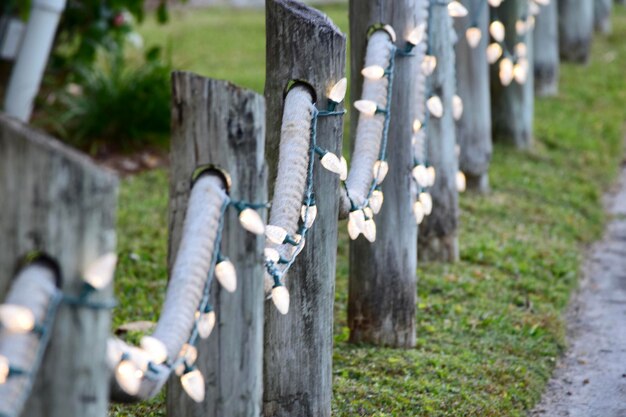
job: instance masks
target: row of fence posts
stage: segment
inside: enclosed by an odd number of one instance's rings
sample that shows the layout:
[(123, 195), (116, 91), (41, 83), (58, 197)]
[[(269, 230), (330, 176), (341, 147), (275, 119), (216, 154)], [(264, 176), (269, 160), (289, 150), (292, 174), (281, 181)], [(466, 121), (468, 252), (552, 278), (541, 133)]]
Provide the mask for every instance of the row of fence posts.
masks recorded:
[[(489, 8), (484, 0), (466, 0), (465, 4), (477, 21), (462, 18), (453, 23), (444, 2), (401, 0), (351, 0), (349, 5), (351, 50), (351, 89), (353, 101), (361, 95), (363, 61), (369, 27), (383, 22), (392, 25), (401, 40), (415, 26), (428, 20), (429, 52), (439, 62), (425, 88), (442, 99), (444, 115), (427, 119), (428, 157), (437, 174), (433, 213), (418, 229), (412, 213), (410, 174), (414, 164), (410, 138), (415, 115), (424, 114), (424, 87), (416, 80), (422, 64), (415, 59), (400, 59), (396, 65), (388, 159), (391, 172), (384, 184), (385, 202), (377, 218), (378, 234), (375, 244), (360, 238), (350, 243), (350, 272), (348, 318), (351, 342), (403, 348), (415, 346), (417, 254), (421, 260), (455, 261), (459, 258), (457, 167), (467, 174), (468, 188), (482, 193), (489, 190), (488, 168), (492, 152), (491, 136), (523, 149), (531, 146), (534, 94), (556, 94), (560, 58), (581, 62), (588, 60), (593, 26), (604, 32), (610, 30), (610, 0), (554, 0), (541, 8), (534, 31), (516, 37), (516, 21), (529, 11), (527, 0), (505, 0), (495, 12), (507, 30), (506, 46), (513, 51), (518, 41), (525, 41), (531, 66), (526, 83), (501, 86), (495, 65), (490, 69), (484, 57), (488, 43)], [(222, 244), (242, 277), (238, 290), (230, 294), (213, 282), (211, 301), (218, 313), (215, 334), (200, 343), (198, 365), (205, 377), (206, 398), (199, 404), (185, 396), (177, 379), (167, 387), (167, 414), (173, 416), (312, 416), (331, 415), (333, 324), (339, 196), (337, 176), (321, 168), (313, 183), (319, 212), (305, 248), (289, 273), (291, 312), (283, 317), (263, 299), (263, 238), (244, 232), (231, 212), (226, 219)], [(229, 173), (231, 198), (249, 201), (267, 201), (276, 177), (283, 102), (287, 86), (295, 79), (309, 85), (321, 109), (326, 103), (329, 86), (344, 76), (346, 37), (324, 14), (295, 0), (267, 0), (266, 7), (267, 48), (265, 98), (228, 83), (178, 71), (172, 75), (172, 127), (169, 218), (169, 264), (171, 268), (178, 247), (193, 174), (201, 166), (216, 166)], [(45, 254), (58, 264), (63, 293), (79, 294), (83, 268), (115, 247), (115, 216), (118, 183), (114, 176), (58, 142), (4, 116), (0, 116), (0, 193), (2, 197), (0, 227), (0, 298), (5, 296), (21, 259), (35, 252)], [(109, 400), (109, 378), (104, 358), (111, 317), (107, 311), (62, 305), (40, 373), (22, 415), (32, 417), (105, 417)], [(332, 117), (319, 120), (318, 137), (324, 148), (341, 155), (343, 118)], [(484, 34), (477, 47), (471, 49), (463, 39), (470, 24), (479, 27)], [(450, 111), (456, 91), (467, 105), (466, 110), (456, 125)], [(358, 112), (351, 108), (350, 141), (354, 144)], [(99, 297), (108, 298), (112, 292), (104, 291)], [(454, 147), (461, 145), (458, 160)]]

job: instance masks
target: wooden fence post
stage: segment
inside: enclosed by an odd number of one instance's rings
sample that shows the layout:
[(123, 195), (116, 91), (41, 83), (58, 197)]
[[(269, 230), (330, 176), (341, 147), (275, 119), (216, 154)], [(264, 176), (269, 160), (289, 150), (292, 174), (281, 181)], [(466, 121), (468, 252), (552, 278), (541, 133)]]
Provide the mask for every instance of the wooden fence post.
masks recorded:
[(593, 0), (558, 0), (559, 52), (562, 60), (581, 63), (587, 62), (589, 56), (593, 32), (594, 10)]
[[(263, 96), (223, 81), (212, 80), (187, 72), (174, 72), (172, 78), (172, 124), (170, 201), (169, 212), (169, 267), (172, 267), (180, 242), (193, 173), (199, 168), (212, 165), (225, 171), (231, 179), (230, 196), (234, 201), (267, 202), (266, 172), (264, 162), (265, 108)], [(262, 390), (263, 308), (263, 252), (264, 238), (247, 232), (240, 226), (236, 210), (227, 210), (224, 225), (221, 250), (235, 265), (238, 277), (237, 290), (233, 293), (226, 292), (215, 279), (211, 286), (211, 303), (217, 314), (217, 323), (208, 340), (199, 340), (197, 365), (205, 378), (206, 395), (203, 402), (197, 404), (183, 391), (178, 378), (168, 384), (167, 412), (170, 417), (259, 417), (261, 410)]]
[[(467, 189), (485, 193), (489, 189), (488, 172), (492, 154), (491, 110), (489, 87), (489, 65), (486, 59), (486, 50), (489, 40), (488, 28), (489, 22), (489, 6), (484, 0), (470, 0), (465, 3), (469, 12), (467, 17), (454, 19), (458, 39), (455, 47), (456, 59), (457, 93), (467, 109), (457, 123), (457, 141), (460, 147), (459, 167), (467, 177)], [(481, 32), (480, 42), (473, 48), (466, 38), (466, 31), (470, 28), (478, 28)]]
[[(532, 29), (527, 28), (524, 34), (517, 34), (517, 28), (524, 17), (528, 17), (528, 2), (524, 0), (506, 0), (496, 9), (491, 9), (492, 20), (500, 20), (505, 26), (505, 39), (501, 44), (504, 51), (503, 57), (491, 67), (491, 86), (493, 133), (493, 139), (512, 144), (520, 149), (529, 149), (532, 144), (532, 135), (534, 104), (534, 83), (533, 46)], [(513, 77), (513, 67), (500, 71), (504, 67), (503, 61), (507, 60), (512, 64), (519, 63), (522, 57), (518, 56), (519, 48), (515, 48), (522, 41), (525, 45), (526, 66), (525, 79), (523, 83)], [(500, 76), (501, 72), (507, 72), (508, 84), (505, 86)]]
[[(291, 305), (288, 315), (281, 315), (269, 301), (266, 305), (264, 368), (264, 401), (263, 414), (268, 417), (329, 417), (331, 412), (332, 377), (333, 316), (339, 200), (338, 176), (322, 168), (319, 161), (315, 161), (313, 188), (316, 196), (317, 218), (307, 235), (306, 244), (288, 273), (287, 286), (291, 295)], [(318, 109), (325, 109), (330, 88), (344, 76), (346, 39), (336, 26), (322, 13), (295, 0), (267, 0), (266, 5), (267, 52), (265, 95), (267, 102), (267, 158), (270, 174), (270, 184), (274, 184), (277, 172), (284, 95), (290, 81), (298, 80), (309, 85), (317, 98)], [(341, 156), (343, 117), (334, 116), (319, 119), (317, 127), (318, 146)]]
[(594, 29), (599, 32), (605, 34), (610, 33), (612, 29), (611, 18), (611, 14), (613, 6), (613, 0), (594, 0)]
[(536, 17), (535, 29), (533, 34), (534, 68), (534, 80), (535, 94), (542, 96), (550, 96), (558, 94), (559, 66), (559, 41), (558, 18), (558, 6), (556, 0), (552, 0), (546, 5), (541, 7), (540, 12)]
[[(41, 252), (52, 258), (60, 267), (62, 291), (70, 295), (78, 295), (83, 288), (82, 271), (99, 257), (115, 250), (115, 216), (117, 196), (117, 179), (111, 173), (96, 166), (86, 157), (43, 134), (4, 115), (0, 115), (0, 209), (0, 299), (4, 298), (19, 259), (32, 252)], [(110, 311), (103, 309), (91, 309), (65, 305), (59, 309), (49, 345), (30, 397), (22, 415), (32, 417), (103, 417), (107, 415), (109, 388), (109, 377), (105, 359), (106, 342), (110, 331)], [(93, 301), (109, 299), (112, 295), (112, 287), (93, 294)]]
[(428, 161), (435, 168), (436, 178), (434, 186), (430, 189), (433, 199), (433, 209), (431, 214), (425, 218), (419, 229), (419, 244), (418, 253), (420, 260), (453, 262), (459, 259), (457, 228), (458, 224), (458, 194), (456, 181), (458, 169), (458, 160), (456, 154), (456, 131), (452, 108), (452, 102), (456, 87), (455, 78), (454, 33), (452, 19), (445, 4), (436, 2), (431, 3), (429, 20), (430, 24), (429, 35), (431, 54), (437, 58), (437, 65), (429, 81), (429, 96), (438, 96), (443, 104), (443, 113), (441, 117), (429, 116), (427, 122)]

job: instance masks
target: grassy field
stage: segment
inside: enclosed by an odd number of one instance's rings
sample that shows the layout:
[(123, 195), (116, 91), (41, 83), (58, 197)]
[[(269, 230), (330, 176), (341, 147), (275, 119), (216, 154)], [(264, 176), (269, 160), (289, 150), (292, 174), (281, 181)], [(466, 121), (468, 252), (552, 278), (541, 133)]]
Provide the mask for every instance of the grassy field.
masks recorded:
[[(621, 159), (626, 113), (626, 42), (626, 10), (617, 7), (613, 34), (606, 38), (598, 36), (594, 43), (592, 63), (586, 67), (563, 65), (559, 97), (536, 101), (535, 147), (528, 153), (497, 144), (491, 171), (493, 192), (487, 196), (464, 195), (461, 200), (461, 262), (454, 265), (432, 264), (419, 266), (418, 346), (412, 350), (382, 349), (348, 344), (346, 322), (348, 243), (342, 223), (339, 250), (336, 307), (333, 416), (347, 417), (470, 416), (493, 417), (520, 416), (537, 401), (565, 341), (562, 313), (576, 281), (585, 245), (599, 237), (605, 220), (599, 199), (616, 174)], [(114, 315), (115, 324), (138, 320), (156, 320), (166, 286), (167, 172), (154, 171), (124, 180), (120, 197), (119, 230), (120, 265), (115, 289), (121, 302)], [(142, 30), (148, 42), (171, 43), (174, 66), (219, 78), (226, 78), (260, 91), (263, 85), (263, 14), (258, 11), (205, 10), (175, 14), (169, 27), (147, 24)], [(111, 416), (164, 416), (162, 396), (145, 405), (112, 407)], [(344, 31), (348, 29), (345, 6), (324, 8)]]

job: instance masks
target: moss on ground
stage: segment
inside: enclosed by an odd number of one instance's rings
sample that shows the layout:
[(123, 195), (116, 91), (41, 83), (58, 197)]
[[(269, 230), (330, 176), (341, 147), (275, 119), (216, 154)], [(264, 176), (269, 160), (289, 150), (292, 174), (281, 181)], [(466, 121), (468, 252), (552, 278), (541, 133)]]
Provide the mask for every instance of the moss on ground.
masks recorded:
[[(493, 191), (489, 196), (464, 195), (461, 200), (461, 262), (455, 265), (433, 264), (419, 266), (418, 346), (408, 351), (348, 345), (346, 322), (348, 243), (342, 223), (339, 249), (335, 335), (333, 416), (427, 416), (431, 417), (456, 416), (524, 416), (538, 399), (564, 345), (563, 311), (576, 282), (585, 245), (599, 237), (605, 220), (600, 198), (615, 176), (623, 154), (622, 143), (626, 113), (626, 42), (626, 9), (616, 7), (613, 35), (595, 39), (592, 62), (587, 66), (562, 65), (560, 96), (536, 101), (535, 145), (532, 151), (524, 152), (497, 144), (490, 174)], [(115, 311), (114, 324), (138, 320), (156, 320), (166, 286), (167, 193), (167, 172), (153, 171), (123, 181), (118, 224), (121, 262), (115, 287), (121, 306)], [(229, 78), (260, 91), (263, 84), (262, 12), (212, 10), (195, 12), (161, 30), (161, 42), (171, 33), (175, 45), (174, 62), (189, 63), (189, 68), (208, 75)], [(112, 407), (111, 416), (164, 416), (163, 396), (145, 405)], [(345, 31), (347, 22), (345, 7), (337, 6), (326, 9)], [(149, 40), (154, 28), (144, 29)]]

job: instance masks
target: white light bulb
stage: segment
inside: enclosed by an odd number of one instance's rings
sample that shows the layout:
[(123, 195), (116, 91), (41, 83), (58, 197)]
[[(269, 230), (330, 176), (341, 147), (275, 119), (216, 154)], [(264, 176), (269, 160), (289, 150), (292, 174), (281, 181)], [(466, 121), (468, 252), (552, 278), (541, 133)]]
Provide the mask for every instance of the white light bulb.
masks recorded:
[(427, 76), (431, 75), (434, 71), (437, 65), (437, 59), (435, 56), (431, 55), (426, 55), (423, 59), (421, 66), (422, 71), (425, 76)]
[(457, 192), (464, 192), (466, 189), (466, 178), (463, 172), (459, 171), (458, 170), (456, 177)]
[(530, 3), (529, 1), (529, 13), (532, 15), (536, 15), (540, 13), (540, 6), (535, 2), (531, 1)]
[(459, 96), (455, 94), (452, 98), (452, 102), (453, 116), (454, 120), (460, 120), (462, 116), (463, 112), (463, 102), (460, 96)]
[(290, 297), (288, 290), (285, 286), (281, 285), (282, 286), (276, 286), (272, 289), (271, 296), (273, 302), (280, 314), (286, 315), (289, 311)]
[(429, 111), (431, 115), (437, 118), (441, 118), (443, 114), (443, 105), (441, 99), (437, 96), (432, 96), (427, 100), (426, 104)]
[(273, 262), (274, 263), (278, 263), (280, 259), (280, 254), (277, 249), (271, 248), (265, 248), (264, 250), (264, 254), (265, 258)]
[(189, 397), (194, 401), (198, 403), (204, 402), (205, 394), (205, 384), (204, 379), (200, 371), (195, 369), (182, 375), (181, 380), (181, 384), (183, 388)]
[(528, 16), (526, 24), (526, 29), (528, 30), (530, 30), (534, 29), (535, 25), (535, 17), (533, 16)]
[(214, 311), (208, 311), (210, 312), (202, 313), (196, 312), (197, 322), (197, 326), (198, 334), (200, 338), (205, 339), (209, 337), (216, 323), (216, 315)]
[(369, 206), (372, 210), (374, 214), (378, 214), (380, 211), (382, 207), (384, 200), (384, 196), (382, 191), (378, 190), (374, 190), (371, 195), (369, 201)]
[(436, 176), (436, 171), (434, 167), (432, 166), (431, 166), (427, 168), (428, 176), (428, 186), (430, 187), (434, 185), (435, 184)]
[(4, 356), (0, 354), (0, 385), (4, 384), (7, 380), (10, 372), (10, 367), (8, 359)]
[(136, 395), (139, 391), (140, 386), (143, 373), (135, 363), (128, 359), (124, 359), (117, 366), (115, 374), (118, 385), (129, 395)]
[(503, 42), (505, 38), (505, 27), (502, 22), (498, 20), (494, 20), (489, 26), (489, 31), (492, 37), (498, 42)]
[(358, 237), (358, 235), (364, 231), (365, 227), (365, 217), (363, 211), (359, 210), (349, 212), (348, 228), (348, 232), (351, 239), (354, 240)]
[(381, 184), (387, 176), (389, 168), (388, 164), (386, 161), (378, 160), (374, 163), (373, 170), (373, 175), (376, 182), (376, 184)]
[(145, 336), (141, 338), (140, 343), (141, 348), (146, 352), (151, 362), (157, 364), (161, 364), (166, 361), (168, 356), (166, 347), (162, 341), (151, 336)]
[(345, 97), (347, 89), (347, 78), (344, 77), (337, 82), (331, 89), (328, 95), (328, 98), (335, 103), (339, 103), (343, 101)]
[(468, 10), (459, 2), (455, 0), (454, 0), (447, 4), (448, 10), (448, 12), (451, 17), (462, 17), (467, 16), (468, 12)]
[(528, 71), (528, 60), (524, 59), (520, 59), (514, 66), (513, 72), (514, 78), (518, 84), (523, 84), (526, 82)]
[(476, 48), (480, 42), (480, 41), (482, 37), (482, 33), (480, 29), (476, 27), (471, 27), (466, 30), (466, 39), (468, 43), (471, 48)]
[(418, 133), (421, 129), (422, 128), (422, 124), (420, 120), (419, 119), (415, 119), (413, 123), (413, 131), (414, 133)]
[(423, 41), (426, 30), (426, 25), (423, 23), (414, 28), (409, 34), (407, 38), (407, 41), (412, 45), (417, 45)]
[(499, 7), (502, 2), (502, 0), (488, 0), (488, 2), (490, 6), (495, 8)]
[(499, 68), (499, 77), (501, 82), (503, 86), (508, 86), (513, 79), (513, 64), (510, 59), (505, 57), (500, 61)]
[(527, 24), (528, 23), (522, 20), (517, 20), (515, 26), (516, 30), (516, 34), (519, 36), (523, 36), (526, 32), (528, 28)]
[(354, 107), (362, 114), (368, 116), (373, 116), (376, 114), (377, 108), (378, 108), (376, 103), (370, 100), (358, 100), (354, 102)]
[(114, 253), (110, 252), (100, 257), (90, 264), (83, 272), (83, 279), (92, 287), (99, 290), (107, 286), (113, 279), (118, 256)]
[(313, 224), (316, 218), (317, 214), (317, 206), (315, 205), (308, 206), (304, 204), (301, 208), (301, 217), (303, 222), (305, 221), (305, 217), (306, 217), (306, 221), (305, 226), (308, 230)]
[(384, 77), (385, 72), (384, 68), (378, 65), (372, 65), (362, 69), (361, 74), (366, 78), (372, 80), (379, 80)]
[(518, 58), (525, 58), (527, 55), (527, 47), (525, 43), (521, 42), (520, 42), (515, 45), (515, 54), (516, 54)]
[(0, 323), (7, 331), (14, 333), (26, 333), (32, 331), (35, 325), (35, 318), (33, 312), (26, 307), (18, 305), (8, 304), (2, 304), (0, 307)]
[(236, 292), (237, 284), (237, 279), (236, 270), (232, 262), (228, 259), (224, 259), (215, 266), (215, 276), (223, 288), (227, 291), (231, 293)]
[(124, 345), (119, 339), (115, 338), (107, 338), (107, 349), (106, 353), (107, 363), (110, 368), (114, 368), (119, 363), (122, 358)]
[(373, 219), (369, 219), (365, 221), (365, 227), (363, 233), (364, 237), (371, 243), (375, 242), (376, 238), (376, 225), (374, 220)]
[(240, 223), (244, 229), (256, 235), (260, 235), (264, 233), (265, 229), (264, 223), (261, 217), (257, 211), (251, 208), (246, 208), (239, 213), (239, 219)]
[(328, 152), (322, 156), (321, 161), (322, 166), (326, 169), (336, 174), (340, 175), (342, 172), (342, 165), (340, 159), (334, 153)]
[(420, 187), (427, 187), (429, 183), (429, 179), (427, 169), (425, 166), (420, 164), (420, 165), (415, 166), (412, 171), (412, 175), (415, 180)]
[(342, 156), (341, 155), (340, 160), (341, 167), (339, 175), (341, 181), (343, 181), (347, 180), (348, 174), (348, 169), (347, 160)]
[(503, 51), (501, 46), (497, 43), (491, 43), (487, 48), (486, 50), (487, 60), (489, 64), (492, 64), (496, 62), (502, 55)]
[(420, 201), (416, 201), (413, 205), (413, 214), (414, 214), (417, 225), (421, 224), (423, 220), (425, 215), (423, 207), (421, 202)]
[(265, 235), (267, 239), (271, 242), (275, 244), (280, 244), (284, 243), (288, 233), (283, 227), (272, 225), (267, 225), (265, 228)]
[(534, 2), (542, 6), (546, 6), (550, 4), (550, 0), (534, 0)]
[(195, 346), (188, 343), (185, 343), (181, 349), (179, 353), (179, 357), (183, 359), (186, 364), (190, 366), (194, 364), (197, 359), (198, 355), (198, 351)]
[(392, 26), (388, 24), (387, 24), (383, 26), (383, 30), (385, 30), (388, 34), (392, 42), (396, 42), (396, 37), (397, 39), (396, 33)]
[(428, 216), (432, 213), (433, 203), (432, 197), (429, 193), (423, 192), (421, 192), (418, 197), (419, 201), (422, 205), (424, 213), (424, 214)]

